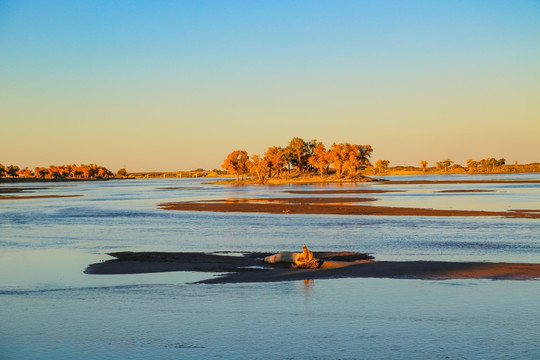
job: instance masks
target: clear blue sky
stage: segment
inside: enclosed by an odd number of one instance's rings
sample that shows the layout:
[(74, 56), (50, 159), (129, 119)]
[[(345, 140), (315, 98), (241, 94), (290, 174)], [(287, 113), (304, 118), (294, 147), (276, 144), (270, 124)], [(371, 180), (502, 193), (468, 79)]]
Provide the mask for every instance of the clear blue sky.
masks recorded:
[(285, 146), (291, 138), (317, 139), (329, 145), (334, 141), (373, 145), (373, 160), (388, 159), (392, 165), (418, 164), (421, 159), (434, 163), (447, 157), (463, 164), (467, 158), (504, 157), (510, 162), (529, 163), (540, 159), (540, 1), (109, 1), (4, 1), (0, 2), (0, 163), (31, 167), (77, 163), (97, 163), (113, 170), (186, 170), (196, 168), (217, 169), (229, 152), (238, 148), (261, 155), (270, 145)]

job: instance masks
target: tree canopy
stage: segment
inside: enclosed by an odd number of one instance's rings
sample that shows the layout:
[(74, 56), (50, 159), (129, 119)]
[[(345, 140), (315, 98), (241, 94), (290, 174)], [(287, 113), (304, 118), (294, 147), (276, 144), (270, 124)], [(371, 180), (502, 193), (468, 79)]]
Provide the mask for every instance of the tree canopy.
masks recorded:
[(246, 150), (236, 150), (230, 153), (222, 164), (222, 168), (226, 169), (232, 174), (236, 175), (237, 179), (245, 174), (250, 173), (258, 178), (259, 182), (264, 182), (265, 178), (280, 177), (286, 169), (290, 174), (293, 170), (297, 175), (309, 173), (318, 173), (321, 177), (325, 174), (333, 174), (339, 178), (346, 176), (352, 178), (358, 176), (360, 170), (365, 169), (370, 163), (371, 154), (373, 150), (370, 145), (361, 145), (345, 143), (333, 143), (330, 149), (326, 149), (325, 145), (317, 140), (305, 141), (301, 138), (295, 136), (286, 147), (270, 146), (263, 156), (253, 155), (250, 160)]
[(249, 156), (245, 150), (236, 150), (228, 155), (221, 167), (228, 170), (232, 174), (236, 175), (237, 181), (241, 175), (243, 180), (244, 174), (247, 174), (249, 170)]
[(47, 168), (43, 167), (35, 167), (33, 171), (27, 167), (21, 169), (17, 166), (13, 165), (6, 167), (0, 164), (0, 178), (6, 174), (14, 178), (17, 177), (47, 179), (88, 179), (99, 178), (103, 179), (112, 177), (113, 173), (104, 167), (94, 164), (84, 165), (86, 164), (76, 165), (51, 165)]

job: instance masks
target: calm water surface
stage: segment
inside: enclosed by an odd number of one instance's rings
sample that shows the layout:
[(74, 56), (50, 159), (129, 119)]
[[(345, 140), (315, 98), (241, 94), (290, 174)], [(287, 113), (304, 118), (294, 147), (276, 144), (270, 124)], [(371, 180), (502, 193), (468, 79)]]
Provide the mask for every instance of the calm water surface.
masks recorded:
[[(473, 280), (431, 281), (383, 279), (339, 279), (260, 284), (197, 285), (191, 283), (213, 274), (173, 272), (169, 273), (104, 276), (83, 274), (87, 264), (107, 259), (107, 251), (267, 251), (298, 250), (303, 243), (316, 250), (348, 250), (368, 252), (380, 260), (423, 260), (540, 262), (540, 222), (535, 219), (513, 219), (485, 217), (406, 217), (213, 213), (166, 211), (155, 206), (163, 202), (210, 199), (299, 196), (282, 191), (348, 188), (407, 190), (403, 192), (368, 195), (315, 195), (320, 196), (367, 196), (379, 199), (373, 205), (489, 210), (540, 209), (540, 187), (536, 184), (345, 185), (261, 186), (233, 187), (203, 184), (209, 179), (163, 179), (55, 184), (25, 184), (16, 186), (46, 187), (33, 195), (77, 195), (81, 197), (0, 201), (0, 359), (122, 359), (126, 358), (201, 359), (360, 359), (364, 358), (539, 359), (540, 347), (537, 340), (540, 333), (540, 281), (507, 281)], [(539, 179), (537, 174), (490, 176), (494, 178)], [(482, 193), (444, 193), (440, 190), (491, 189)], [(454, 179), (486, 179), (486, 176), (458, 176)], [(396, 177), (400, 180), (423, 179), (427, 177)]]

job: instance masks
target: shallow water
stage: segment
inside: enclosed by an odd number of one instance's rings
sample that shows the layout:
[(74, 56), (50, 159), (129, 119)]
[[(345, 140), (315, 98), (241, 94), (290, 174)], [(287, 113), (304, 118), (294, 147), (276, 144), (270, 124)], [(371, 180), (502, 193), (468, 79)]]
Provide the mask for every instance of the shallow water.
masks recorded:
[[(512, 219), (489, 217), (407, 217), (261, 214), (238, 214), (168, 211), (157, 208), (158, 203), (186, 200), (296, 196), (282, 191), (294, 189), (321, 189), (321, 185), (259, 186), (234, 187), (203, 184), (209, 179), (160, 179), (78, 183), (46, 184), (32, 195), (78, 195), (82, 197), (15, 200), (0, 201), (0, 359), (98, 359), (151, 358), (174, 359), (279, 359), (440, 358), (497, 358), (534, 359), (540, 356), (537, 336), (540, 332), (540, 281), (459, 280), (433, 281), (378, 279), (340, 279), (258, 284), (191, 285), (213, 274), (173, 272), (169, 273), (104, 276), (83, 274), (86, 265), (109, 258), (104, 254), (113, 251), (215, 251), (232, 250), (265, 251), (298, 250), (303, 242), (315, 250), (347, 250), (369, 252), (379, 260), (423, 260), (540, 262), (540, 222), (536, 219)], [(534, 184), (378, 185), (358, 184), (358, 188), (408, 190), (404, 192), (368, 195), (379, 199), (374, 205), (496, 210), (540, 208), (540, 186)], [(489, 189), (489, 193), (441, 193), (437, 190)], [(489, 178), (538, 178), (537, 174), (493, 176)], [(349, 188), (353, 185), (324, 185), (324, 189)], [(426, 177), (398, 177), (403, 180), (422, 179)], [(35, 183), (15, 186), (36, 187)]]
[(534, 282), (475, 281), (429, 282), (416, 280), (340, 279), (316, 281), (312, 283), (292, 282), (273, 284), (193, 285), (168, 283), (87, 287), (22, 292), (1, 295), (0, 302), (3, 309), (10, 309), (2, 317), (4, 358), (38, 359), (51, 358), (124, 359), (166, 358), (175, 359), (245, 359), (268, 358), (272, 359), (427, 358), (536, 358), (540, 350), (537, 338), (539, 328), (537, 299), (538, 287)]

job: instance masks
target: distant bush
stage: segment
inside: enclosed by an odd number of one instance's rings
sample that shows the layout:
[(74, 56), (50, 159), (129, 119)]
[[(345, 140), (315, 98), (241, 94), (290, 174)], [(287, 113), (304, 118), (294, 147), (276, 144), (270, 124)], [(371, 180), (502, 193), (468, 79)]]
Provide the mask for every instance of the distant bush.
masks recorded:
[(0, 164), (0, 178), (5, 173), (14, 178), (17, 177), (51, 179), (84, 179), (105, 178), (109, 178), (113, 176), (113, 173), (104, 167), (94, 164), (84, 165), (86, 164), (76, 165), (50, 165), (49, 168), (41, 167), (35, 167), (33, 171), (27, 168), (21, 169), (17, 166), (11, 165), (6, 168)]

